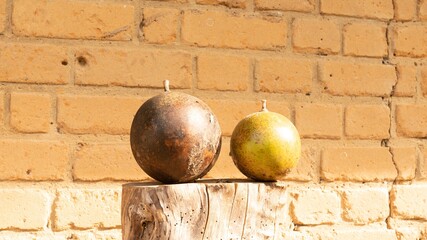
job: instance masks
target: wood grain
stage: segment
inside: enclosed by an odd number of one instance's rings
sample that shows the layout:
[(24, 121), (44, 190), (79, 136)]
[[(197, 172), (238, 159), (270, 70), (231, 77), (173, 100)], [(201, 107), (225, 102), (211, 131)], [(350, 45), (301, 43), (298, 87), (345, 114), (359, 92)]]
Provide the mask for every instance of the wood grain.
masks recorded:
[(238, 239), (282, 239), (284, 232), (292, 227), (292, 223), (288, 216), (289, 206), (289, 200), (284, 187), (276, 183), (267, 183), (240, 181), (236, 182), (220, 182), (204, 181), (195, 183), (165, 185), (150, 183), (141, 183), (127, 184), (123, 186), (122, 205), (122, 225), (123, 239), (129, 240), (142, 239), (199, 239), (203, 240)]

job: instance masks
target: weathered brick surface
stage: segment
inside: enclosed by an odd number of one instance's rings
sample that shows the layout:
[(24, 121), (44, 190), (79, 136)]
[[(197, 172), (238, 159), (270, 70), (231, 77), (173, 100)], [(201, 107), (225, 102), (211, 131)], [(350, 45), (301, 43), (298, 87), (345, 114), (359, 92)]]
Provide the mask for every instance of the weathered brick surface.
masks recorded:
[(0, 239), (5, 240), (14, 240), (18, 239), (22, 240), (26, 239), (37, 240), (43, 240), (47, 239), (52, 240), (65, 240), (63, 239), (72, 240), (121, 240), (122, 238), (121, 230), (117, 229), (110, 230), (88, 230), (84, 231), (80, 230), (65, 231), (55, 232), (50, 231), (28, 232), (22, 232), (0, 231)]
[(416, 16), (417, 4), (418, 0), (393, 0), (394, 2), (395, 13), (394, 17), (396, 20), (403, 21), (408, 21), (414, 19)]
[(378, 239), (385, 240), (399, 240), (396, 236), (396, 232), (392, 229), (380, 228), (373, 228), (369, 226), (364, 227), (324, 227), (314, 228), (304, 227), (304, 233), (310, 237), (306, 239), (312, 239), (333, 240), (337, 239), (354, 240)]
[(394, 67), (389, 65), (362, 63), (358, 63), (338, 61), (324, 61), (320, 63), (319, 77), (322, 83), (324, 92), (334, 95), (370, 96), (389, 96), (393, 87), (397, 81), (396, 71)]
[(237, 15), (216, 11), (198, 11), (192, 10), (184, 12), (182, 27), (182, 40), (189, 44), (199, 46), (208, 46), (230, 48), (268, 49), (274, 49), (286, 46), (287, 30), (287, 23), (282, 17), (269, 17)]
[(394, 28), (394, 53), (396, 56), (415, 57), (427, 57), (427, 44), (425, 44), (427, 40), (427, 26), (421, 25), (408, 24), (406, 25), (399, 25)]
[(87, 229), (95, 227), (102, 228), (118, 228), (120, 225), (120, 206), (121, 198), (120, 189), (117, 187), (108, 187), (108, 189), (95, 189), (67, 188), (59, 189), (55, 201), (53, 213), (53, 228), (56, 230), (63, 230), (72, 228), (83, 229)]
[(302, 154), (298, 165), (282, 179), (289, 212), (282, 217), (293, 220), (294, 227), (283, 229), (278, 225), (275, 230), (283, 232), (279, 239), (317, 240), (356, 239), (406, 240), (423, 239), (427, 236), (426, 192), (427, 168), (427, 29), (427, 0), (151, 0), (145, 1), (123, 0), (0, 0), (0, 158), (0, 235), (0, 239), (120, 239), (120, 185), (125, 181), (151, 181), (134, 160), (129, 146), (129, 131), (134, 114), (145, 100), (162, 92), (164, 79), (170, 80), (172, 91), (181, 91), (198, 97), (209, 105), (220, 122), (223, 135), (222, 150), (216, 164), (206, 177), (215, 179), (246, 178), (235, 166), (230, 156), (230, 136), (237, 123), (246, 116), (261, 109), (260, 99), (267, 99), (267, 109), (284, 115), (294, 122), (302, 138)]
[(343, 112), (341, 105), (323, 104), (302, 104), (295, 107), (295, 123), (301, 137), (306, 138), (322, 138), (339, 139), (342, 134), (343, 116), (342, 112)]
[(196, 0), (196, 3), (206, 5), (223, 5), (232, 8), (246, 8), (248, 4), (248, 0)]
[(47, 133), (53, 120), (52, 119), (52, 102), (51, 98), (48, 94), (44, 93), (23, 93), (15, 92), (11, 94), (10, 105), (10, 123), (11, 127), (20, 132), (37, 133)]
[(282, 93), (286, 92), (295, 93), (307, 93), (311, 92), (313, 79), (315, 73), (314, 62), (309, 60), (285, 58), (262, 58), (257, 60), (255, 77), (258, 84), (257, 90), (262, 92), (277, 93)]
[(417, 163), (418, 155), (417, 157), (417, 152), (415, 147), (393, 147), (391, 148), (391, 152), (393, 155), (393, 159), (394, 163), (396, 166), (398, 174), (398, 176), (397, 180), (411, 180), (415, 178)]
[(129, 134), (131, 124), (134, 116), (141, 105), (143, 104), (144, 100), (140, 98), (130, 97), (114, 97), (100, 96), (78, 95), (62, 95), (58, 97), (58, 114), (57, 118), (59, 130), (66, 133), (89, 134), (103, 133), (110, 134)]
[(119, 40), (130, 40), (134, 31), (133, 23), (134, 9), (132, 5), (124, 3), (94, 2), (58, 0), (49, 1), (45, 0), (35, 2), (31, 0), (14, 0), (13, 5), (13, 15), (12, 22), (14, 34), (23, 36), (36, 37), (62, 38), (79, 39)]
[(0, 211), (3, 215), (0, 219), (0, 230), (5, 229), (32, 230), (42, 230), (47, 225), (50, 211), (51, 200), (49, 195), (46, 191), (29, 188), (21, 189), (7, 188), (2, 188), (0, 191)]
[(147, 180), (148, 176), (144, 173), (135, 160), (132, 154), (129, 144), (112, 144), (84, 144), (77, 152), (75, 156), (75, 161), (73, 167), (73, 176), (75, 180), (88, 181), (113, 180)]
[(361, 0), (357, 1), (347, 0), (321, 0), (320, 4), (322, 13), (337, 15), (353, 16), (357, 17), (368, 18), (375, 18), (384, 20), (393, 18), (394, 13), (393, 6), (393, 0)]
[(390, 110), (388, 106), (382, 105), (351, 105), (347, 106), (345, 113), (345, 132), (347, 136), (351, 138), (368, 139), (385, 139), (390, 137), (389, 131), (390, 129)]
[(176, 40), (178, 32), (178, 24), (180, 13), (179, 9), (167, 8), (143, 8), (143, 22), (142, 29), (143, 37), (146, 42), (153, 43), (165, 44), (174, 42)]
[(416, 91), (417, 79), (417, 70), (416, 66), (412, 65), (398, 65), (396, 69), (397, 69), (398, 80), (394, 90), (393, 96), (405, 97), (409, 97), (414, 95)]
[(389, 215), (389, 197), (387, 188), (372, 188), (350, 189), (352, 188), (343, 190), (343, 202), (344, 208), (343, 215), (345, 220), (353, 222), (357, 224), (365, 224), (375, 222), (380, 222), (385, 220)]
[(386, 38), (386, 24), (372, 24), (362, 23), (356, 22), (358, 23), (351, 23), (344, 26), (343, 33), (343, 50), (345, 55), (359, 56), (376, 57), (382, 57), (387, 55), (388, 51), (388, 46)]
[(77, 51), (76, 56), (76, 78), (75, 83), (81, 85), (108, 85), (148, 87), (162, 87), (164, 79), (170, 79), (171, 88), (191, 88), (192, 74), (191, 70), (192, 66), (191, 54), (185, 52), (179, 51), (147, 50), (137, 50), (104, 48), (89, 48)]
[(67, 55), (67, 50), (65, 47), (52, 45), (38, 44), (26, 44), (8, 43), (0, 42), (0, 52), (2, 53), (0, 56), (0, 82), (30, 83), (47, 84), (64, 84), (68, 82), (69, 63)]
[(257, 9), (268, 10), (277, 10), (290, 11), (307, 12), (311, 12), (314, 10), (315, 6), (315, 1), (313, 0), (289, 0), (285, 1), (281, 0), (255, 0), (255, 6)]
[(6, 0), (0, 0), (0, 33), (2, 33), (4, 31), (6, 22)]
[(292, 34), (293, 47), (295, 51), (300, 52), (318, 53), (327, 54), (335, 54), (340, 52), (341, 46), (341, 35), (340, 31), (339, 26), (335, 21), (315, 18), (299, 18), (293, 21), (293, 36)]
[(68, 169), (69, 153), (67, 145), (61, 142), (54, 141), (26, 140), (21, 139), (19, 140), (0, 140), (0, 180), (33, 180), (37, 181), (44, 180), (62, 180), (66, 177)]
[(250, 71), (250, 61), (247, 57), (219, 54), (202, 54), (197, 57), (197, 75), (198, 77), (197, 88), (207, 90), (232, 91), (244, 91), (248, 88)]
[(427, 187), (424, 183), (420, 185), (400, 185), (394, 186), (391, 192), (391, 208), (393, 217), (403, 219), (420, 219), (427, 220)]
[[(226, 136), (230, 136), (238, 122), (248, 115), (252, 113), (257, 112), (261, 110), (261, 101), (245, 100), (241, 101), (235, 100), (213, 100), (207, 99), (203, 101), (212, 109), (212, 110), (218, 119), (222, 130), (222, 134)], [(267, 107), (270, 111), (277, 112), (289, 118), (290, 115), (289, 104), (285, 102), (269, 101), (267, 103)]]
[(338, 180), (349, 181), (375, 181), (394, 180), (397, 176), (397, 171), (393, 163), (391, 154), (387, 148), (383, 147), (331, 147), (323, 150), (321, 164), (321, 174), (323, 179), (330, 181)]
[(427, 137), (427, 105), (414, 105), (402, 104), (396, 106), (396, 130), (398, 135), (403, 137), (407, 137), (422, 138)]
[(341, 202), (339, 197), (337, 193), (333, 191), (321, 189), (314, 188), (304, 191), (299, 191), (295, 193), (290, 193), (294, 198), (291, 207), (293, 221), (298, 224), (302, 224), (306, 225), (311, 224), (318, 224), (335, 223), (341, 220), (341, 216), (341, 207), (340, 209)]

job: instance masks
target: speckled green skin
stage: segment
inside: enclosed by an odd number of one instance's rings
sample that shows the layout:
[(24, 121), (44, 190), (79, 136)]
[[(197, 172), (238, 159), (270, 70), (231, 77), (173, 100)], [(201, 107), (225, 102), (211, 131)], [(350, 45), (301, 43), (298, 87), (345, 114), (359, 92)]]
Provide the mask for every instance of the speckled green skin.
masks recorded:
[(285, 176), (291, 168), (296, 166), (301, 154), (301, 141), (297, 130), (293, 124), (285, 117), (277, 113), (265, 111), (262, 111), (249, 115), (239, 122), (232, 134), (230, 146), (231, 151), (230, 153), (236, 166), (243, 174), (252, 179), (262, 181), (271, 181), (278, 180)]

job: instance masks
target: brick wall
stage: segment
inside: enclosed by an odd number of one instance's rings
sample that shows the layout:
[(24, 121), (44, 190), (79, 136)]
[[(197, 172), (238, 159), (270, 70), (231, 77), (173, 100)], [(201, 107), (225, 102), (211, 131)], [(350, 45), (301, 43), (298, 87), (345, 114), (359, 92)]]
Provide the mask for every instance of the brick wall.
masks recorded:
[(224, 143), (220, 159), (207, 177), (218, 178), (242, 177), (228, 156), (230, 136), (236, 123), (246, 115), (260, 109), (259, 99), (269, 99), (269, 109), (289, 117), (296, 125), (303, 139), (303, 152), (301, 162), (285, 179), (291, 186), (286, 190), (292, 199), (289, 209), (294, 228), (284, 236), (290, 239), (427, 239), (427, 0), (165, 0), (161, 1), (125, 0), (0, 0), (0, 239), (120, 239), (120, 187), (124, 182), (148, 180), (135, 162), (130, 151), (128, 131), (134, 114), (143, 101), (161, 92), (162, 80), (170, 79), (173, 90), (186, 92), (203, 99), (213, 110), (219, 119), (223, 132)]

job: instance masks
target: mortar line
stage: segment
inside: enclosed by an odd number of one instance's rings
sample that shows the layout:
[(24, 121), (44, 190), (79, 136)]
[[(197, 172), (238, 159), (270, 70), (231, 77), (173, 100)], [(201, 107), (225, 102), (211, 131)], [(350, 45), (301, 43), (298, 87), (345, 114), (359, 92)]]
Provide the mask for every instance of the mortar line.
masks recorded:
[(255, 4), (254, 0), (248, 0), (247, 2), (247, 6), (246, 9), (249, 13), (250, 12), (254, 13), (255, 11)]
[(13, 6), (13, 0), (6, 0), (6, 10), (5, 8), (6, 14), (6, 18), (4, 22), (5, 26), (3, 33), (4, 34), (8, 37), (12, 36), (13, 34), (12, 24)]
[(192, 73), (193, 71), (192, 78), (192, 93), (195, 94), (198, 88), (198, 55), (194, 54), (192, 54)]
[(180, 11), (178, 16), (177, 27), (177, 33), (175, 41), (176, 44), (183, 44), (182, 35), (182, 23), (183, 25), (185, 11), (181, 9), (178, 11)]
[(250, 58), (249, 61), (250, 62), (248, 72), (249, 70), (248, 81), (249, 81), (248, 86), (249, 86), (246, 92), (257, 93), (258, 90), (259, 92), (259, 88), (258, 84), (259, 84), (258, 80), (256, 76), (256, 61), (255, 56), (254, 58)]
[(4, 98), (4, 125), (7, 131), (11, 133), (13, 133), (10, 122), (11, 118), (11, 91), (13, 91), (9, 88), (5, 91)]
[(141, 27), (143, 16), (142, 12), (143, 10), (143, 3), (141, 3), (141, 0), (135, 0), (134, 3), (135, 12), (134, 13), (134, 30), (135, 28), (133, 35), (134, 36), (132, 42), (139, 46), (141, 41), (143, 40), (142, 31)]

